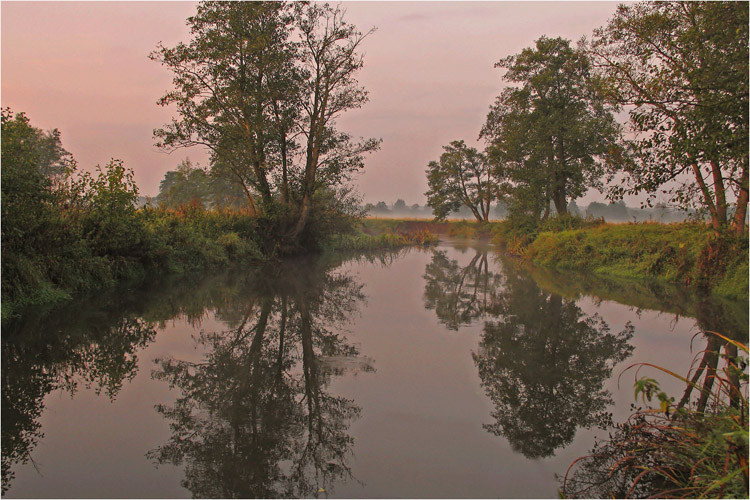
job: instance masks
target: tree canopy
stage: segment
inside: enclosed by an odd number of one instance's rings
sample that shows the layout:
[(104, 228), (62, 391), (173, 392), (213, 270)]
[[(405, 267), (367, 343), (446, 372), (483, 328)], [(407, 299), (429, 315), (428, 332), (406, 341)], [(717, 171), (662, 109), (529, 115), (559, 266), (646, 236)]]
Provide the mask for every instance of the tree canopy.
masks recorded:
[(645, 193), (652, 198), (659, 194), (666, 194), (671, 202), (685, 208), (703, 208), (710, 213), (715, 228), (728, 224), (727, 193), (732, 192), (737, 199), (733, 225), (740, 234), (744, 229), (748, 198), (748, 5), (744, 2), (649, 2), (621, 5), (607, 25), (597, 30), (589, 47), (594, 66), (601, 75), (603, 93), (612, 103), (628, 107), (631, 127), (637, 135), (633, 143), (637, 160), (626, 164), (627, 183), (612, 186), (613, 195)]
[(475, 148), (467, 146), (464, 141), (460, 140), (443, 147), (444, 152), (440, 157), (439, 161), (431, 161), (428, 166), (427, 173), (429, 190), (426, 194), (428, 200), (427, 204), (432, 208), (436, 219), (442, 220), (452, 213), (457, 212), (463, 207), (467, 207), (479, 222), (486, 222), (489, 218), (491, 203), (498, 199), (498, 191), (491, 177), (489, 165), (485, 156)]
[(281, 218), (279, 232), (291, 244), (299, 240), (316, 202), (321, 203), (320, 191), (337, 193), (336, 188), (349, 180), (351, 173), (363, 167), (364, 155), (378, 147), (378, 140), (354, 141), (350, 135), (336, 129), (336, 120), (343, 112), (362, 106), (367, 100), (367, 92), (357, 83), (356, 74), (364, 63), (357, 51), (366, 36), (345, 20), (343, 10), (328, 5), (278, 2), (203, 2), (198, 5), (197, 13), (188, 19), (192, 37), (190, 43), (180, 43), (171, 48), (161, 46), (150, 56), (172, 71), (174, 89), (166, 93), (158, 104), (177, 106), (179, 118), (155, 132), (157, 145), (168, 150), (199, 145), (211, 150), (211, 169), (231, 176), (243, 189), (252, 211), (265, 215), (276, 213), (278, 205), (287, 216)]
[(620, 130), (605, 102), (593, 91), (588, 58), (584, 52), (575, 48), (566, 39), (540, 37), (533, 46), (499, 61), (495, 66), (507, 70), (503, 79), (513, 85), (505, 89), (492, 105), (481, 134), (488, 142), (488, 155), (493, 164), (494, 172), (504, 191), (511, 193), (511, 210), (537, 216), (548, 216), (550, 202), (554, 203), (557, 213), (566, 214), (568, 202), (582, 196), (588, 188), (600, 188), (605, 165), (623, 153), (619, 144)]

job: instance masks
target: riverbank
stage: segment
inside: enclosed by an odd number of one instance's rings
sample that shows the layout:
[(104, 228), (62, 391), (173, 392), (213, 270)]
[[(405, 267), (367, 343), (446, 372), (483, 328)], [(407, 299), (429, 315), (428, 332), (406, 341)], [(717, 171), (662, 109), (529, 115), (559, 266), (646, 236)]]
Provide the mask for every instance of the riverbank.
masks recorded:
[[(54, 217), (46, 227), (46, 241), (39, 252), (3, 252), (4, 269), (10, 270), (3, 277), (2, 322), (6, 321), (28, 307), (48, 305), (70, 300), (73, 296), (111, 287), (123, 281), (137, 281), (154, 274), (183, 274), (202, 270), (221, 269), (234, 265), (258, 265), (278, 257), (269, 246), (274, 240), (268, 222), (242, 211), (230, 210), (206, 210), (199, 206), (184, 206), (178, 209), (167, 209), (147, 207), (106, 218), (97, 213), (81, 213), (74, 217)], [(409, 246), (427, 246), (437, 242), (437, 237), (427, 230), (406, 232), (386, 227), (375, 234), (364, 230), (355, 221), (352, 227), (323, 239), (314, 251), (350, 251), (393, 250)], [(53, 246), (48, 243), (55, 240), (60, 244)]]
[(636, 224), (601, 224), (596, 226), (570, 230), (541, 232), (522, 251), (523, 258), (542, 267), (572, 270), (584, 270), (597, 275), (640, 280), (659, 280), (684, 286), (734, 300), (748, 300), (748, 238), (737, 238), (732, 235), (716, 235), (708, 225), (697, 223), (678, 223), (672, 224), (640, 223)]
[(431, 219), (412, 218), (408, 219), (381, 218), (368, 217), (362, 220), (362, 231), (366, 234), (375, 236), (388, 233), (405, 235), (406, 236), (425, 232), (435, 234), (439, 234), (454, 238), (462, 238), (484, 240), (491, 239), (505, 223), (501, 221), (491, 221), (487, 223), (480, 223), (475, 221), (463, 220), (435, 221)]
[(657, 281), (684, 286), (702, 293), (710, 292), (720, 297), (733, 300), (748, 300), (748, 240), (728, 234), (717, 236), (709, 225), (698, 223), (628, 223), (616, 224), (570, 217), (563, 219), (550, 219), (539, 228), (515, 228), (507, 221), (493, 221), (483, 224), (471, 221), (449, 221), (437, 222), (427, 219), (392, 219), (368, 218), (363, 221), (364, 232), (375, 235), (387, 232), (406, 234), (427, 231), (447, 236), (489, 240), (507, 252), (537, 266), (553, 269), (589, 272), (598, 276), (640, 280)]

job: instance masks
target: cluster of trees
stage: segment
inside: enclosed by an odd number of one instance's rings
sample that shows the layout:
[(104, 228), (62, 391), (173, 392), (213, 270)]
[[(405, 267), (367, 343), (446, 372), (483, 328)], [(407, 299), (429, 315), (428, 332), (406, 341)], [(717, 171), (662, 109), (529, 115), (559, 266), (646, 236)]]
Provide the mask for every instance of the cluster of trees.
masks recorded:
[[(141, 201), (131, 172), (121, 161), (114, 159), (91, 173), (79, 170), (75, 159), (63, 148), (58, 130), (47, 132), (32, 126), (25, 114), (2, 109), (2, 130), (2, 313), (4, 322), (27, 305), (51, 302), (69, 297), (70, 293), (88, 290), (123, 279), (144, 276), (148, 270), (167, 269), (177, 271), (227, 263), (231, 260), (260, 260), (275, 251), (271, 229), (263, 227), (256, 218), (243, 213), (214, 213), (189, 205), (178, 210), (136, 209)], [(166, 178), (163, 188), (164, 201), (180, 203), (208, 193), (212, 203), (219, 205), (230, 201), (231, 187), (205, 176), (205, 172), (186, 164)]]
[[(505, 199), (512, 217), (526, 217), (538, 221), (549, 217), (552, 206), (558, 214), (568, 214), (568, 204), (592, 188), (605, 191), (615, 201), (626, 195), (646, 194), (648, 207), (661, 195), (668, 204), (697, 213), (707, 213), (715, 229), (729, 226), (740, 235), (744, 231), (748, 200), (748, 4), (731, 2), (649, 2), (621, 5), (607, 25), (595, 31), (591, 41), (583, 40), (574, 48), (567, 39), (542, 37), (532, 46), (495, 64), (506, 71), (503, 78), (509, 84), (492, 105), (479, 137), (487, 142), (483, 153), (457, 140), (444, 147), (444, 154), (428, 166), (428, 202), (439, 219), (466, 205), (479, 221), (487, 221), (487, 205), (499, 199)], [(613, 112), (628, 111), (628, 134), (615, 119)], [(736, 200), (733, 211), (729, 196)]]
[(177, 166), (176, 170), (167, 172), (160, 184), (159, 193), (154, 200), (160, 207), (177, 208), (185, 205), (198, 204), (207, 208), (229, 208), (238, 209), (247, 207), (247, 202), (244, 194), (239, 185), (224, 177), (211, 176), (205, 169), (193, 165), (188, 157)]
[[(344, 20), (343, 11), (325, 4), (269, 2), (204, 2), (188, 20), (193, 39), (170, 48), (161, 46), (150, 56), (173, 72), (173, 88), (162, 97), (158, 104), (175, 106), (178, 116), (154, 133), (159, 146), (167, 150), (200, 145), (211, 151), (209, 168), (200, 168), (187, 161), (164, 177), (157, 200), (161, 206), (183, 208), (176, 214), (135, 208), (141, 203), (131, 170), (115, 159), (92, 174), (79, 171), (73, 157), (63, 149), (58, 131), (45, 132), (32, 126), (25, 114), (2, 111), (2, 283), (4, 315), (22, 304), (46, 302), (117, 279), (142, 273), (147, 266), (180, 269), (227, 261), (238, 256), (256, 258), (310, 248), (331, 233), (349, 229), (360, 210), (347, 184), (351, 174), (362, 167), (365, 155), (378, 147), (379, 141), (370, 139), (358, 141), (336, 127), (336, 120), (346, 111), (365, 104), (368, 93), (357, 83), (356, 74), (364, 63), (358, 49), (366, 35)], [(194, 210), (196, 204), (205, 207), (248, 207), (246, 212), (220, 218)]]
[(357, 82), (356, 75), (364, 62), (358, 51), (366, 35), (345, 20), (343, 11), (327, 4), (284, 2), (203, 2), (198, 5), (196, 14), (187, 20), (192, 36), (190, 43), (180, 43), (173, 47), (160, 46), (150, 57), (173, 72), (173, 88), (162, 97), (159, 105), (175, 105), (179, 116), (162, 128), (155, 130), (157, 145), (167, 150), (202, 145), (210, 150), (210, 174), (230, 179), (243, 189), (250, 212), (273, 220), (277, 237), (285, 247), (296, 247), (304, 238), (316, 211), (346, 211), (349, 190), (344, 187), (351, 174), (362, 167), (365, 155), (379, 147), (379, 139), (356, 140), (337, 128), (336, 121), (344, 112), (361, 106), (368, 100), (367, 93)]
[(2, 110), (2, 281), (3, 309), (22, 296), (32, 302), (46, 299), (61, 293), (55, 285), (65, 283), (71, 288), (82, 288), (97, 282), (107, 281), (121, 270), (141, 245), (142, 239), (132, 222), (138, 192), (131, 173), (119, 160), (113, 160), (103, 167), (97, 167), (96, 173), (79, 172), (75, 160), (63, 149), (58, 131), (45, 132), (30, 125), (29, 120), (23, 113), (15, 114), (8, 108)]

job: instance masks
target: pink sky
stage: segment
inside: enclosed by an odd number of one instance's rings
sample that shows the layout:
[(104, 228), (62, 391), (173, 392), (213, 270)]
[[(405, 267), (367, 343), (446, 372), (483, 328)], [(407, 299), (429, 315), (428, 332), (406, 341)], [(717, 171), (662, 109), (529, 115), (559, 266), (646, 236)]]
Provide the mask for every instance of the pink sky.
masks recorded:
[[(617, 8), (614, 2), (345, 2), (349, 20), (365, 31), (374, 25), (378, 30), (364, 43), (365, 65), (359, 80), (370, 92), (370, 101), (363, 109), (352, 111), (340, 121), (341, 128), (356, 135), (383, 138), (382, 149), (368, 158), (365, 172), (356, 179), (365, 201), (391, 203), (400, 197), (408, 203), (424, 203), (426, 163), (440, 156), (442, 145), (459, 138), (474, 144), (490, 104), (502, 88), (501, 71), (492, 67), (501, 58), (520, 51), (542, 35), (566, 37), (575, 41), (606, 22)], [(152, 130), (169, 121), (173, 110), (157, 107), (156, 100), (170, 87), (171, 74), (147, 57), (160, 40), (167, 46), (188, 38), (185, 19), (194, 12), (194, 2), (1, 2), (2, 19), (2, 106), (25, 112), (36, 127), (61, 130), (63, 144), (86, 170), (117, 157), (133, 169), (142, 194), (155, 195), (165, 172), (174, 168), (184, 156), (205, 163), (205, 153), (195, 148), (167, 155), (153, 147)], [(603, 198), (593, 193), (580, 200), (578, 205)]]

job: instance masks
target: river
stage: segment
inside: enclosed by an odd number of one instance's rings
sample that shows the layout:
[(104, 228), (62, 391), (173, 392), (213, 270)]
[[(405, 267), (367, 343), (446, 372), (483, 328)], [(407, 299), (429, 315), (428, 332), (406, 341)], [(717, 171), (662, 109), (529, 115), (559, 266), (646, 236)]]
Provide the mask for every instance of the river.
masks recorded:
[[(655, 363), (685, 375), (694, 357), (705, 347), (704, 330), (714, 330), (747, 341), (747, 305), (696, 297), (684, 290), (661, 285), (603, 280), (589, 275), (529, 269), (477, 242), (443, 241), (438, 247), (352, 257), (332, 255), (300, 258), (257, 268), (233, 269), (212, 275), (158, 277), (136, 286), (127, 284), (47, 310), (31, 310), (2, 330), (2, 476), (4, 497), (346, 497), (555, 498), (568, 465), (591, 448), (609, 421), (623, 421), (632, 411), (635, 363)], [(684, 385), (643, 367), (638, 374), (657, 378), (668, 391), (679, 396)]]

